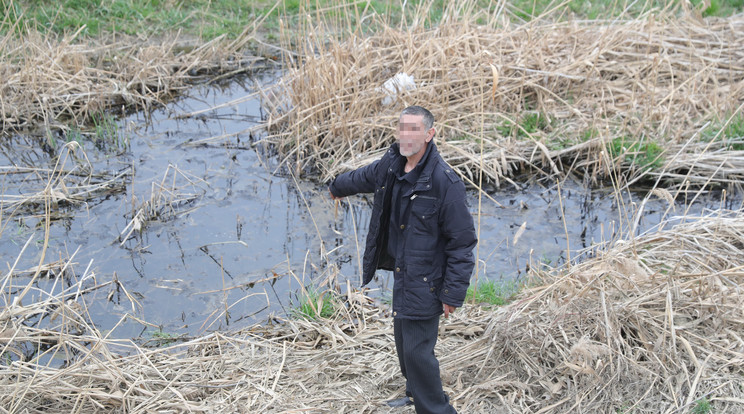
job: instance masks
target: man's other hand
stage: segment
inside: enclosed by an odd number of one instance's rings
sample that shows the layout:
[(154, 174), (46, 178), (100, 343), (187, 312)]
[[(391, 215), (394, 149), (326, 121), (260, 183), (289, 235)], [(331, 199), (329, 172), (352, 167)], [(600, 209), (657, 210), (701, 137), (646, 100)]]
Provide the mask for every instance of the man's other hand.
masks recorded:
[(443, 303), (444, 316), (446, 320), (447, 317), (448, 318), (450, 313), (454, 313), (454, 312), (456, 309), (456, 307)]
[(332, 200), (340, 200), (343, 198), (341, 197), (337, 197), (332, 193), (330, 189), (329, 188), (329, 193)]

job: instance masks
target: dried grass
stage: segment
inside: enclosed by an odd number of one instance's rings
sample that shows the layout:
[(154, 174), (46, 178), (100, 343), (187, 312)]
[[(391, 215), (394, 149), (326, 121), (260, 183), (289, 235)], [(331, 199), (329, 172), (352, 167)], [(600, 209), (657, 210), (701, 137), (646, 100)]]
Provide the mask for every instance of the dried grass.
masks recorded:
[(114, 41), (105, 40), (98, 43), (78, 38), (79, 32), (57, 39), (51, 35), (43, 36), (36, 31), (20, 27), (15, 31), (24, 33), (19, 39), (12, 31), (0, 40), (0, 131), (35, 129), (41, 126), (48, 128), (66, 128), (72, 125), (83, 126), (89, 124), (93, 116), (106, 111), (147, 110), (160, 105), (169, 98), (184, 91), (194, 82), (216, 74), (234, 74), (259, 68), (264, 59), (245, 55), (245, 46), (254, 36), (254, 27), (248, 27), (235, 41), (220, 37), (193, 48), (177, 37), (156, 42), (120, 37)]
[[(13, 177), (13, 181), (18, 184), (18, 194), (0, 193), (0, 237), (9, 221), (14, 219), (43, 218), (47, 216), (51, 220), (63, 217), (70, 208), (84, 205), (98, 198), (124, 192), (128, 181), (134, 181), (134, 173), (130, 167), (117, 172), (96, 172), (89, 161), (86, 153), (75, 140), (63, 145), (53, 169), (19, 167), (15, 166), (0, 167), (0, 176), (7, 175)], [(119, 236), (120, 244), (125, 244), (133, 234), (139, 234), (150, 222), (171, 220), (196, 209), (195, 203), (207, 190), (208, 184), (199, 178), (179, 169), (176, 165), (169, 164), (164, 172), (161, 181), (152, 181), (150, 193), (140, 200), (134, 193), (133, 187), (131, 201), (125, 204), (124, 216), (129, 220)]]
[[(312, 55), (283, 82), (297, 101), (285, 108), (277, 99), (268, 125), (281, 131), (272, 138), (300, 170), (317, 164), (327, 177), (370, 160), (390, 142), (398, 111), (405, 104), (424, 101), (439, 115), (444, 155), (471, 181), (480, 165), (480, 136), (498, 137), (484, 141), (483, 173), (498, 183), (529, 164), (548, 173), (578, 171), (599, 176), (609, 174), (618, 162), (602, 152), (609, 140), (631, 132), (663, 141), (669, 157), (659, 179), (721, 181), (739, 179), (739, 159), (711, 144), (701, 148), (694, 135), (713, 113), (737, 112), (742, 85), (740, 44), (714, 41), (742, 29), (740, 16), (711, 23), (644, 20), (598, 24), (537, 24), (497, 30), (446, 21), (439, 29), (402, 32), (390, 28), (380, 36), (318, 43), (330, 54)], [(444, 323), (438, 348), (445, 387), (459, 411), (533, 413), (570, 412), (687, 412), (700, 398), (708, 399), (717, 413), (744, 410), (744, 355), (741, 251), (744, 247), (744, 212), (717, 211), (701, 218), (686, 217), (683, 223), (593, 252), (593, 259), (551, 272), (531, 270), (533, 285), (508, 306), (493, 310), (467, 305)], [(395, 357), (390, 316), (367, 296), (348, 287), (343, 306), (330, 320), (313, 321), (273, 318), (271, 323), (232, 332), (213, 333), (165, 348), (144, 348), (131, 341), (114, 340), (91, 324), (85, 301), (87, 293), (104, 288), (128, 295), (133, 311), (138, 305), (118, 280), (99, 282), (89, 268), (78, 278), (73, 272), (75, 254), (65, 263), (45, 263), (43, 253), (38, 266), (23, 272), (11, 267), (0, 283), (0, 412), (391, 412), (382, 401), (400, 395), (404, 387)], [(41, 119), (52, 125), (59, 116), (80, 119), (98, 109), (90, 100), (39, 100), (40, 88), (23, 114), (4, 119), (4, 126), (22, 127)], [(491, 134), (505, 117), (518, 122), (525, 100), (556, 121), (549, 129), (524, 140)], [(174, 167), (134, 211), (172, 214), (173, 201), (192, 196), (174, 183), (180, 172)], [(382, 93), (373, 89), (401, 69), (425, 83), (388, 108), (381, 105)], [(51, 170), (43, 195), (0, 203), (0, 211), (44, 201), (47, 227), (56, 183), (69, 183), (74, 167)], [(573, 135), (588, 128), (600, 131), (599, 137), (558, 150), (548, 149), (550, 134)], [(158, 75), (147, 76), (140, 103), (159, 95)], [(58, 289), (40, 289), (35, 281), (48, 276)], [(496, 94), (487, 81), (499, 76)], [(4, 117), (7, 95), (0, 94)], [(564, 98), (574, 92), (573, 104)]]
[(147, 223), (156, 220), (167, 221), (188, 213), (194, 210), (193, 204), (207, 191), (208, 184), (201, 179), (181, 170), (175, 165), (169, 164), (160, 182), (152, 181), (149, 197), (145, 198), (143, 202), (138, 202), (137, 197), (133, 195), (131, 202), (131, 212), (128, 216), (130, 220), (120, 234), (121, 245), (125, 244), (133, 233), (141, 233)]
[[(696, 183), (731, 183), (742, 179), (744, 157), (741, 152), (717, 153), (724, 145), (718, 140), (701, 147), (701, 129), (719, 117), (740, 115), (744, 96), (744, 45), (738, 37), (744, 28), (744, 15), (721, 19), (702, 19), (691, 16), (648, 15), (634, 20), (592, 21), (553, 23), (548, 18), (521, 25), (510, 24), (502, 15), (479, 16), (461, 4), (460, 15), (449, 9), (439, 26), (427, 30), (419, 23), (400, 31), (378, 20), (379, 31), (369, 37), (350, 33), (339, 41), (322, 21), (312, 21), (302, 36), (298, 53), (302, 56), (275, 88), (263, 93), (269, 111), (267, 126), (273, 135), (266, 141), (276, 145), (292, 168), (298, 171), (318, 170), (322, 181), (371, 161), (394, 140), (398, 112), (407, 105), (420, 104), (431, 108), (438, 120), (438, 144), (445, 157), (471, 184), (477, 182), (482, 157), (484, 178), (499, 185), (524, 169), (546, 175), (580, 173), (597, 182), (621, 170), (631, 182), (641, 176), (677, 183), (686, 179)], [(626, 137), (632, 143), (658, 143), (665, 152), (652, 177), (629, 148), (614, 158), (608, 154), (608, 145), (613, 139)], [(414, 76), (416, 89), (400, 91), (392, 104), (385, 105), (383, 83), (401, 71)], [(542, 128), (525, 130), (527, 116), (540, 116), (547, 121)]]
[[(443, 324), (438, 349), (445, 387), (460, 412), (556, 413), (561, 412), (612, 412), (665, 413), (688, 412), (698, 399), (707, 398), (715, 412), (736, 412), (744, 407), (744, 390), (741, 385), (744, 372), (744, 301), (741, 293), (744, 280), (740, 253), (744, 246), (744, 212), (715, 211), (703, 218), (686, 218), (683, 223), (615, 245), (583, 263), (548, 273), (533, 270), (534, 287), (522, 292), (511, 305), (493, 310), (468, 305)], [(146, 349), (127, 341), (108, 340), (86, 320), (83, 285), (74, 285), (64, 296), (48, 297), (30, 304), (8, 303), (0, 315), (2, 353), (11, 355), (25, 343), (66, 361), (63, 366), (42, 363), (38, 357), (22, 360), (7, 355), (0, 364), (0, 405), (7, 412), (249, 412), (390, 412), (383, 400), (402, 394), (404, 384), (398, 373), (389, 315), (353, 289), (343, 298), (345, 305), (331, 320), (313, 321), (290, 319), (228, 333), (214, 333), (166, 348)], [(46, 315), (49, 321), (44, 329), (28, 327), (29, 315)], [(5, 277), (1, 291), (24, 288), (17, 278)]]
[(740, 225), (742, 214), (718, 211), (700, 219), (686, 218), (687, 222), (658, 233), (652, 233), (629, 242), (619, 243), (605, 253), (556, 275), (536, 274), (542, 285), (524, 293), (520, 299), (494, 317), (486, 329), (485, 337), (493, 341), (491, 346), (508, 377), (522, 378), (520, 386), (502, 388), (500, 392), (505, 401), (527, 395), (519, 404), (530, 411), (577, 412), (688, 412), (700, 398), (714, 401), (715, 412), (735, 412), (744, 408), (744, 390), (741, 386), (744, 373), (744, 342), (741, 338), (744, 320), (744, 273), (741, 266), (741, 250), (744, 246), (744, 226)]
[(53, 210), (49, 213), (55, 216), (61, 213), (64, 206), (81, 205), (95, 198), (122, 192), (126, 189), (122, 178), (132, 173), (127, 169), (116, 173), (104, 172), (94, 172), (85, 152), (77, 142), (71, 141), (62, 147), (55, 165), (52, 169), (11, 166), (0, 166), (0, 176), (13, 176), (13, 181), (19, 183), (18, 194), (10, 194), (6, 192), (0, 195), (0, 211), (6, 212), (10, 217), (24, 215), (43, 214), (46, 202), (50, 202)]

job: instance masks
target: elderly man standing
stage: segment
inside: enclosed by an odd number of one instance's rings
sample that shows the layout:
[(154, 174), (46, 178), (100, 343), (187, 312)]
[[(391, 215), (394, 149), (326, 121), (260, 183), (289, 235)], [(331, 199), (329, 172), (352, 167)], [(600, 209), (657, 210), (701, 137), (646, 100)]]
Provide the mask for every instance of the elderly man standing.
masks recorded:
[(387, 403), (392, 406), (403, 406), (413, 403), (417, 413), (456, 413), (442, 387), (438, 360), (434, 354), (440, 314), (446, 318), (463, 304), (474, 264), (473, 249), (477, 242), (472, 217), (467, 207), (465, 187), (460, 178), (441, 157), (433, 140), (435, 134), (433, 114), (423, 107), (411, 106), (402, 111), (399, 119), (398, 138), (382, 158), (367, 166), (339, 175), (329, 186), (333, 200), (358, 193), (375, 193), (363, 262), (363, 286), (371, 281), (377, 269), (392, 270), (394, 275), (393, 306), (395, 344), (402, 374), (406, 379), (406, 396)]

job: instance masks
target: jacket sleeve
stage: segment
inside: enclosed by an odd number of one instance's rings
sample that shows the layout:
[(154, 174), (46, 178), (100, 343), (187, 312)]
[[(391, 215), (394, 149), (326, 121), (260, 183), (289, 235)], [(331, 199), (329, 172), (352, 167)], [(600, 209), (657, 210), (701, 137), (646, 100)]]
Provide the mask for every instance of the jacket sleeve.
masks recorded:
[(375, 179), (380, 163), (380, 159), (368, 165), (342, 174), (330, 183), (329, 188), (332, 194), (337, 197), (344, 197), (360, 193), (372, 193), (375, 189)]
[(442, 232), (445, 242), (446, 267), (442, 289), (440, 295), (440, 299), (443, 303), (456, 307), (462, 306), (466, 295), (475, 262), (473, 252), (477, 240), (472, 216), (467, 208), (465, 187), (461, 180), (451, 185), (447, 191), (440, 215)]

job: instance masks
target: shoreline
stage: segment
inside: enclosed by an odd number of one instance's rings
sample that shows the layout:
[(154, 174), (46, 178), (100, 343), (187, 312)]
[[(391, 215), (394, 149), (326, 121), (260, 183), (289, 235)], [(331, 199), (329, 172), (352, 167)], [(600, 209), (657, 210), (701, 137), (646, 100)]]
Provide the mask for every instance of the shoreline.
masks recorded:
[[(740, 293), (744, 279), (738, 255), (725, 255), (731, 244), (744, 244), (744, 226), (740, 212), (718, 212), (645, 236), (620, 243), (583, 262), (549, 272), (532, 270), (534, 284), (518, 293), (514, 300), (504, 306), (488, 309), (467, 304), (442, 325), (437, 350), (442, 365), (444, 385), (457, 409), (468, 412), (563, 412), (576, 409), (595, 412), (614, 412), (619, 409), (646, 413), (709, 406), (717, 412), (744, 407), (744, 390), (739, 387), (744, 365), (739, 363), (744, 351), (739, 335), (743, 313)], [(390, 317), (361, 292), (353, 289), (344, 299), (344, 306), (330, 318), (317, 321), (290, 318), (275, 325), (255, 326), (235, 332), (216, 332), (184, 342), (159, 348), (142, 348), (131, 342), (109, 339), (88, 324), (76, 303), (59, 306), (53, 298), (45, 303), (10, 306), (0, 314), (6, 325), (32, 311), (57, 315), (58, 324), (48, 330), (28, 327), (3, 332), (5, 352), (17, 350), (24, 341), (38, 342), (47, 358), (66, 357), (69, 361), (61, 367), (51, 367), (48, 363), (16, 360), (0, 366), (1, 404), (15, 411), (73, 410), (146, 412), (150, 410), (283, 412), (300, 409), (316, 412), (387, 412), (383, 402), (399, 393), (405, 386), (397, 371)], [(117, 348), (133, 350), (129, 356), (118, 355)], [(677, 397), (666, 393), (671, 386)]]

